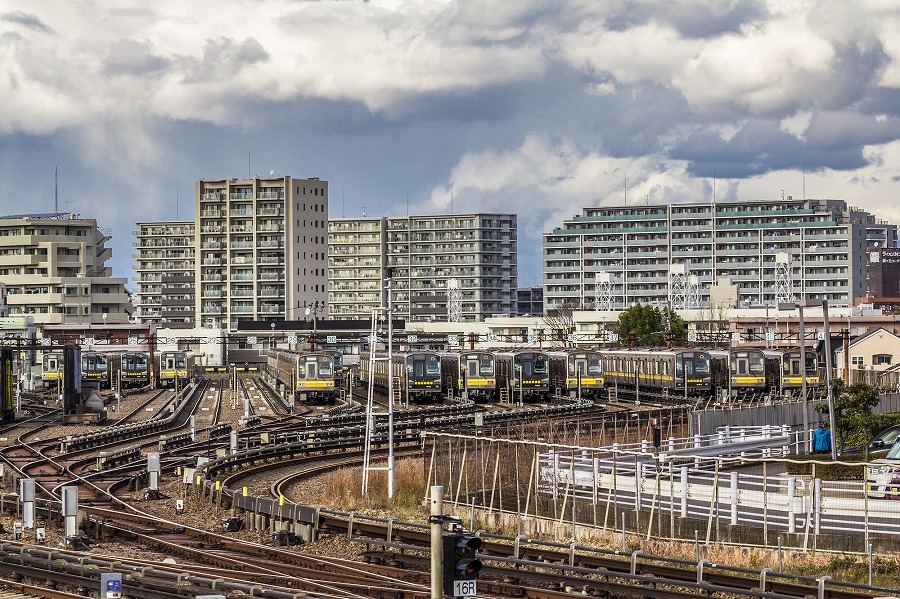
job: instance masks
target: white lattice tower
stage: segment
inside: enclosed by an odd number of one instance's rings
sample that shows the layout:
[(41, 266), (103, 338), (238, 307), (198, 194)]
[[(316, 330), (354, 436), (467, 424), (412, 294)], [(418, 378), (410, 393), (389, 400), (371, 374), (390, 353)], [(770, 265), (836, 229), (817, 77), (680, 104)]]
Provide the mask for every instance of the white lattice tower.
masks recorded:
[(686, 308), (695, 309), (700, 307), (700, 280), (698, 276), (690, 275), (688, 278), (686, 289)]
[(611, 310), (613, 301), (612, 294), (612, 273), (606, 272), (599, 272), (595, 274), (595, 308), (597, 311), (604, 310)]
[(455, 279), (448, 280), (448, 298), (447, 302), (448, 312), (448, 322), (462, 322), (462, 309), (461, 305), (462, 301), (462, 294), (459, 280)]
[(688, 277), (686, 265), (682, 264), (674, 264), (670, 266), (668, 288), (668, 298), (669, 304), (673, 310), (682, 310), (687, 308)]
[(792, 265), (792, 255), (786, 252), (780, 252), (776, 254), (775, 287), (775, 298), (776, 304), (781, 303), (794, 302), (795, 298), (793, 290)]

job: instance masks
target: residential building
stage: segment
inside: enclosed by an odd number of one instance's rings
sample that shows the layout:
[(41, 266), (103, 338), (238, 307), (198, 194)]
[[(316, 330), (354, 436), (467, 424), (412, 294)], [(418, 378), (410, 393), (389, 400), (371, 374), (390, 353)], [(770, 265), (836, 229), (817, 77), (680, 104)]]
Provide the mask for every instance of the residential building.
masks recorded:
[(159, 328), (192, 328), (195, 322), (195, 257), (196, 229), (194, 221), (159, 222), (139, 222), (134, 232), (135, 262), (133, 280), (135, 284), (134, 301), (136, 322), (142, 324), (152, 324)]
[(543, 286), (532, 286), (517, 289), (517, 315), (539, 315), (543, 314)]
[(900, 337), (885, 328), (874, 328), (863, 334), (848, 341), (849, 359), (844, 355), (845, 347), (836, 348), (834, 365), (841, 377), (845, 379), (844, 370), (845, 364), (850, 372), (857, 371), (872, 371), (895, 370), (900, 359)]
[(544, 287), (545, 311), (570, 303), (617, 309), (636, 303), (662, 303), (671, 301), (677, 290), (687, 308), (709, 305), (710, 285), (725, 276), (738, 288), (738, 305), (774, 305), (780, 297), (824, 299), (833, 305), (852, 305), (855, 298), (864, 296), (867, 289), (867, 255), (875, 247), (897, 247), (897, 226), (880, 221), (872, 215), (841, 200), (802, 200), (789, 197), (780, 200), (601, 207), (588, 208), (543, 237)]
[(328, 294), (329, 316), (334, 319), (369, 319), (374, 311), (386, 306), (386, 288), (384, 282), (387, 277), (386, 258), (386, 233), (387, 219), (383, 217), (329, 219), (328, 229)]
[(870, 251), (868, 271), (869, 275), (869, 294), (875, 298), (900, 298), (900, 249), (888, 247)]
[(298, 179), (272, 174), (266, 178), (202, 180), (195, 183), (195, 204), (196, 246), (195, 277), (197, 288), (195, 304), (201, 327), (235, 330), (239, 321), (272, 320), (293, 320), (305, 318), (305, 310), (325, 313), (327, 309), (327, 257), (328, 183), (317, 178)]
[(7, 288), (8, 316), (33, 315), (36, 326), (73, 323), (100, 324), (106, 322), (112, 324), (128, 322), (131, 306), (125, 278), (115, 278), (107, 264), (113, 251), (105, 245), (111, 238), (100, 230), (95, 219), (69, 214), (52, 213), (0, 217), (0, 275)]
[(395, 318), (411, 321), (447, 321), (449, 285), (455, 280), (459, 290), (459, 316), (464, 321), (479, 321), (489, 316), (516, 314), (517, 232), (516, 216), (511, 214), (474, 214), (395, 217), (332, 219), (329, 223), (329, 314), (334, 319), (369, 318), (373, 307), (387, 306), (386, 286), (390, 284), (392, 312)]

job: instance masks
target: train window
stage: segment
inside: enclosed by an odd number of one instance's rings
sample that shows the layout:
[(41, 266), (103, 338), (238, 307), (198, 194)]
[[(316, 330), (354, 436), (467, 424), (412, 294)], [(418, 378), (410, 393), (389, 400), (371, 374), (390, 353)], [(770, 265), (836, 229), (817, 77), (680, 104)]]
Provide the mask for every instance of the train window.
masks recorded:
[(760, 375), (764, 374), (764, 358), (760, 353), (755, 353), (750, 356), (749, 364), (750, 372), (751, 374)]
[(440, 371), (440, 365), (437, 356), (429, 356), (426, 363), (426, 374), (430, 376), (434, 376), (439, 375)]
[(494, 364), (492, 359), (490, 355), (484, 355), (481, 359), (479, 370), (481, 375), (486, 376), (490, 376), (494, 374)]
[(534, 373), (547, 373), (547, 365), (546, 361), (542, 355), (538, 355), (535, 359), (533, 366)]
[(590, 356), (588, 359), (588, 373), (595, 374), (597, 375), (602, 374), (602, 369), (599, 356)]
[(319, 375), (322, 377), (328, 377), (333, 376), (334, 369), (332, 361), (324, 357), (319, 364)]
[(477, 360), (469, 360), (466, 365), (466, 372), (468, 377), (474, 377), (478, 376), (479, 372), (479, 364)]

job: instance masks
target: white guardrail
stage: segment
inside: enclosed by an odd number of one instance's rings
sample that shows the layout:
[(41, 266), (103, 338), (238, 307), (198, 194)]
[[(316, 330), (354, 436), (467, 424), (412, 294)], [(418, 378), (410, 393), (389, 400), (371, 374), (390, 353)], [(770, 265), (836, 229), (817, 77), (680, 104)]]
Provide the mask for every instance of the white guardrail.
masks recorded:
[(667, 513), (677, 517), (705, 519), (713, 516), (724, 524), (764, 527), (774, 532), (846, 535), (884, 535), (900, 537), (900, 505), (889, 499), (874, 499), (866, 493), (864, 464), (859, 462), (860, 481), (831, 481), (787, 474), (784, 459), (803, 460), (805, 456), (791, 454), (801, 447), (809, 448), (804, 433), (791, 433), (789, 427), (759, 427), (726, 427), (714, 435), (677, 439), (665, 439), (656, 453), (649, 442), (580, 451), (552, 450), (539, 454), (540, 492), (558, 499), (572, 498), (584, 502), (614, 504), (624, 509)]

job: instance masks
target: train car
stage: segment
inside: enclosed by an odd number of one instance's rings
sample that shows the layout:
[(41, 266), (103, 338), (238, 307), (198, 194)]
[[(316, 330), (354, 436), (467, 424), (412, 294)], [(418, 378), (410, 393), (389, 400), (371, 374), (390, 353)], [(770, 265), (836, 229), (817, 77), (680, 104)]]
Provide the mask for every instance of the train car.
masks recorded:
[(268, 373), (286, 390), (292, 393), (294, 402), (334, 404), (336, 391), (335, 378), (336, 369), (333, 352), (304, 352), (282, 349), (269, 351), (267, 358)]
[(602, 359), (602, 354), (596, 350), (583, 348), (575, 349), (566, 348), (549, 352), (550, 366), (550, 387), (557, 395), (595, 400), (599, 398), (605, 394), (605, 382)]
[(344, 364), (343, 352), (339, 350), (326, 350), (333, 357), (334, 383), (335, 389), (341, 389), (345, 387), (348, 375), (347, 370)]
[[(799, 348), (775, 349), (765, 350), (766, 359), (768, 363), (767, 367), (771, 378), (767, 381), (769, 388), (781, 393), (793, 394), (802, 389), (803, 377), (801, 373), (801, 352)], [(805, 350), (805, 357), (806, 361), (805, 374), (808, 391), (817, 389), (820, 384), (820, 379), (818, 366), (819, 362), (818, 352), (812, 350)]]
[(444, 391), (458, 397), (465, 397), (475, 402), (492, 402), (496, 400), (497, 390), (496, 361), (493, 351), (479, 350), (481, 351), (449, 351), (441, 354), (441, 369)]
[(729, 365), (730, 387), (732, 396), (736, 398), (744, 398), (755, 395), (764, 395), (768, 389), (766, 361), (766, 355), (764, 350), (750, 348), (732, 349), (729, 355)]
[(549, 370), (549, 358), (547, 352), (537, 349), (521, 349), (523, 350), (499, 351), (495, 353), (496, 360), (497, 382), (501, 395), (506, 395), (509, 401), (515, 402), (534, 401), (547, 401), (550, 397)]
[(6, 348), (0, 348), (0, 422), (7, 424), (13, 422), (15, 418), (15, 393), (14, 374), (15, 370), (14, 363), (14, 353), (12, 349)]
[(159, 357), (158, 380), (160, 386), (173, 387), (178, 380), (180, 385), (188, 382), (193, 375), (195, 363), (195, 359), (193, 353), (189, 351), (176, 350), (161, 352)]
[(415, 351), (411, 352), (393, 352), (389, 365), (386, 355), (375, 359), (373, 369), (370, 364), (370, 354), (367, 352), (360, 355), (360, 381), (365, 385), (373, 385), (375, 389), (387, 395), (389, 388), (389, 380), (392, 372), (395, 388), (400, 395), (394, 397), (395, 401), (406, 402), (412, 401), (423, 402), (440, 402), (442, 398), (441, 356), (437, 351)]
[(137, 388), (148, 387), (150, 384), (150, 361), (149, 352), (123, 352), (120, 357), (120, 369), (121, 383), (123, 388)]
[(711, 397), (727, 385), (728, 369), (728, 353), (720, 350), (677, 349), (621, 349), (597, 350), (602, 354), (607, 387), (613, 386), (634, 392), (636, 396), (643, 391), (669, 397)]
[(50, 388), (56, 387), (62, 384), (63, 356), (63, 352), (48, 352), (43, 354), (42, 361), (41, 380), (45, 387)]
[(81, 353), (82, 387), (88, 385), (100, 389), (109, 389), (112, 378), (112, 363), (111, 356), (104, 352), (86, 351)]

